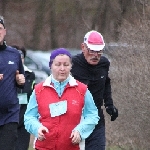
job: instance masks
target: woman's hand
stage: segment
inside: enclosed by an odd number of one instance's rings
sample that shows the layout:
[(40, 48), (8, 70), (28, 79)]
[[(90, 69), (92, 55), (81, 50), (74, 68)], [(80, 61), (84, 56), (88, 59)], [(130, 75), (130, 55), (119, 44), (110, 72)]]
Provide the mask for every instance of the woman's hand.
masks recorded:
[(74, 131), (71, 133), (71, 137), (69, 138), (72, 138), (72, 143), (75, 144), (79, 144), (81, 140), (80, 133), (78, 131)]
[(42, 141), (46, 139), (44, 134), (47, 133), (49, 133), (48, 129), (44, 126), (41, 126), (38, 130), (38, 140)]

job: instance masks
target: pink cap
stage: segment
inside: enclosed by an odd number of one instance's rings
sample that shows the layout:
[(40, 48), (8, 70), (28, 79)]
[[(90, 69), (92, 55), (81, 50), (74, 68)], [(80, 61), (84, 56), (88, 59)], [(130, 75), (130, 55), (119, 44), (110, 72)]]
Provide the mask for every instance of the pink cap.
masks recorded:
[(103, 36), (98, 32), (94, 30), (91, 31), (87, 33), (86, 34), (84, 38), (84, 43), (86, 43), (87, 47), (91, 49), (91, 50), (98, 51), (103, 50), (103, 49), (105, 45), (103, 38)]

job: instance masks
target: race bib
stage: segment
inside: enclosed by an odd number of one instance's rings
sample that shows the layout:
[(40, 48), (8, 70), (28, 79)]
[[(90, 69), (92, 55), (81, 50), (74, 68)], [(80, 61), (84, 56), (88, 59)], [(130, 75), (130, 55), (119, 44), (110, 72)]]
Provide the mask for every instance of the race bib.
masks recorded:
[(27, 104), (28, 103), (27, 98), (27, 93), (20, 93), (19, 95), (18, 93), (19, 104)]
[(67, 101), (65, 100), (60, 102), (49, 104), (49, 105), (51, 117), (54, 117), (59, 116), (66, 113), (67, 111)]

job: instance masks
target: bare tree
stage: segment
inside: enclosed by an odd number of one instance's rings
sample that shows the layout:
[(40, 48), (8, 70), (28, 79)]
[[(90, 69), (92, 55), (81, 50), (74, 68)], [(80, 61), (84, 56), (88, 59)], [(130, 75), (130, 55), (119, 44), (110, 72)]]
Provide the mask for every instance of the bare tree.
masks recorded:
[(56, 39), (56, 0), (51, 0), (49, 1), (50, 11), (49, 16), (50, 20), (49, 18), (50, 30), (50, 39), (51, 43), (50, 47), (53, 49), (58, 47)]
[(2, 14), (0, 15), (4, 16), (5, 14), (6, 6), (8, 2), (6, 1), (0, 0), (1, 6), (1, 12)]
[(40, 42), (41, 38), (41, 34), (43, 27), (43, 23), (45, 14), (46, 0), (42, 0), (37, 2), (39, 3), (37, 8), (36, 13), (35, 19), (33, 27), (33, 34), (31, 44), (31, 49), (38, 49)]

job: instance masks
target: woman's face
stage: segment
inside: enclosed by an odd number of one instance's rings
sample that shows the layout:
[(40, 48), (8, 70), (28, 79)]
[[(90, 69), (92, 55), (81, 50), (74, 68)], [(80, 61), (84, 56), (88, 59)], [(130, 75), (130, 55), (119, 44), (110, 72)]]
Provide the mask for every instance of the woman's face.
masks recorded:
[(63, 81), (67, 79), (69, 75), (72, 65), (71, 60), (69, 56), (65, 55), (61, 54), (63, 55), (60, 55), (56, 56), (54, 60), (53, 61), (52, 65), (51, 66), (51, 71), (54, 78), (55, 79), (58, 81), (62, 82)]

